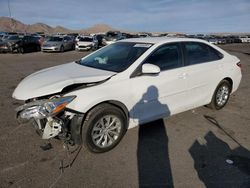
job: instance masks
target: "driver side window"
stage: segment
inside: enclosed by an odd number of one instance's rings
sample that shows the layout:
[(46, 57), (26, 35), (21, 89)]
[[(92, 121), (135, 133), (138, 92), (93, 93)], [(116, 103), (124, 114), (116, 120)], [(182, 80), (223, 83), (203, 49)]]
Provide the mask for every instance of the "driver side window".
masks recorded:
[(180, 47), (178, 43), (174, 43), (170, 44), (167, 44), (160, 47), (147, 58), (146, 63), (148, 63), (156, 65), (160, 67), (161, 71), (177, 68), (182, 66), (182, 57)]

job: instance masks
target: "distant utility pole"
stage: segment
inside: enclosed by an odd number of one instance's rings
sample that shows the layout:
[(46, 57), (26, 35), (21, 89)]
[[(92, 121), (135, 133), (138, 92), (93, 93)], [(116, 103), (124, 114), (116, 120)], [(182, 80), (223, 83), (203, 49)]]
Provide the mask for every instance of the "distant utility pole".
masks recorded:
[(8, 2), (9, 15), (10, 19), (10, 26), (12, 33), (13, 31), (13, 22), (11, 14), (10, 4), (10, 0), (7, 0)]

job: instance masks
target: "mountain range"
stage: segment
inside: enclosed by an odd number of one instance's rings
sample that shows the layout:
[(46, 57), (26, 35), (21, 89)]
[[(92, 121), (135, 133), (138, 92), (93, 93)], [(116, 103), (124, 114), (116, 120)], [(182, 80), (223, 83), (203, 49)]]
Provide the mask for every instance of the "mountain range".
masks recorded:
[(77, 30), (73, 30), (60, 26), (53, 27), (43, 23), (27, 24), (21, 22), (12, 18), (6, 17), (0, 17), (0, 31), (11, 32), (24, 32), (28, 33), (43, 32), (47, 34), (58, 33), (78, 33), (87, 34), (94, 33), (105, 32), (113, 30), (117, 30), (108, 25), (102, 24), (98, 24), (94, 25), (91, 27), (84, 29)]

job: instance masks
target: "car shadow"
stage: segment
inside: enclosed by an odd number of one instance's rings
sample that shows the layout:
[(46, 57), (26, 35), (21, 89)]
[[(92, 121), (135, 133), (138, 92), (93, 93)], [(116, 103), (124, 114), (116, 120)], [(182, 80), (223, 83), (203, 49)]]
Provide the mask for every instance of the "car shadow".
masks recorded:
[[(139, 132), (137, 152), (138, 173), (139, 183), (139, 187), (173, 187), (173, 181), (170, 162), (169, 158), (168, 145), (168, 138), (166, 129), (164, 123), (163, 118), (150, 123), (139, 125)], [(150, 110), (148, 109), (143, 109), (143, 104), (145, 108), (149, 107), (153, 107), (155, 109), (149, 109), (152, 110), (160, 109), (167, 117), (170, 114), (168, 106), (160, 103), (157, 99), (159, 98), (158, 89), (154, 86), (150, 86), (147, 90), (142, 96), (141, 100), (133, 107), (133, 109), (138, 108), (142, 110)], [(140, 124), (141, 122), (140, 115), (133, 114), (133, 119), (137, 119)], [(151, 103), (150, 99), (156, 99), (153, 106), (144, 103)]]
[(203, 116), (222, 131), (224, 131), (226, 136), (230, 137), (231, 140), (238, 144), (238, 147), (234, 149), (231, 149), (228, 144), (217, 137), (213, 132), (209, 131), (203, 138), (196, 140), (190, 148), (189, 151), (194, 161), (194, 167), (198, 174), (200, 180), (204, 183), (206, 187), (210, 188), (221, 188), (234, 187), (249, 188), (250, 182), (250, 152), (245, 148), (234, 138), (232, 138), (214, 118), (207, 116)]

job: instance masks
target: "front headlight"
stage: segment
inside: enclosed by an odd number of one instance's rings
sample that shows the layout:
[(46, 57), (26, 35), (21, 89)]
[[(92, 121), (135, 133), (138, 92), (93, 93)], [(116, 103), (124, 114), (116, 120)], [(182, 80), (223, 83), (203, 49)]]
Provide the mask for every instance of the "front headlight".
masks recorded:
[(52, 44), (53, 47), (55, 47), (59, 46), (59, 44)]
[(60, 112), (72, 101), (77, 97), (75, 96), (65, 96), (67, 97), (63, 97), (45, 100), (40, 100), (28, 103), (17, 108), (16, 110), (18, 114), (18, 118), (19, 117), (23, 119), (29, 119), (33, 118), (37, 119), (41, 119), (54, 116)]

